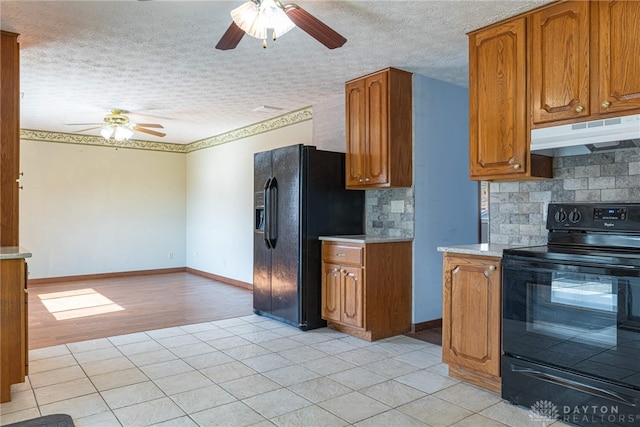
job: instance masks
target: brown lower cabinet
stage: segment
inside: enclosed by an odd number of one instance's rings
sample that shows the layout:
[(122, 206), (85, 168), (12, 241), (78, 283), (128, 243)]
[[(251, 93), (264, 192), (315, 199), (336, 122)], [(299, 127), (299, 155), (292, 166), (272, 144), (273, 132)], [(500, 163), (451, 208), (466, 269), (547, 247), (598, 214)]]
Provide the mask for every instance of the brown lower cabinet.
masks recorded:
[(322, 241), (322, 318), (326, 320), (331, 327), (365, 340), (372, 341), (408, 332), (411, 328), (412, 262), (412, 241), (367, 243)]
[(499, 393), (501, 389), (500, 364), (501, 346), (501, 259), (497, 257), (467, 255), (448, 252), (444, 254), (442, 349), (444, 361), (449, 367), (449, 375)]
[(27, 309), (27, 264), (23, 258), (0, 260), (0, 301), (1, 305), (0, 316), (0, 361), (1, 365), (0, 380), (0, 403), (11, 401), (11, 385), (25, 381), (25, 377), (28, 373)]

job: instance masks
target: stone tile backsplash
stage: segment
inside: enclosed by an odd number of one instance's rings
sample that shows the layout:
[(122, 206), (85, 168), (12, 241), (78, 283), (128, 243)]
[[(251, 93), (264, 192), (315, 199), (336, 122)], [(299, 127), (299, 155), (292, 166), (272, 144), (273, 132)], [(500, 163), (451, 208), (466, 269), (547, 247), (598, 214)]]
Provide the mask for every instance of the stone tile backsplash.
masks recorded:
[[(414, 189), (412, 188), (383, 189), (377, 190), (366, 190), (366, 233), (369, 235), (380, 236), (403, 237), (414, 237)], [(396, 212), (399, 208), (402, 203), (402, 212)]]
[(490, 243), (496, 243), (521, 245), (525, 246), (546, 244), (546, 209), (549, 202), (640, 202), (640, 149), (632, 149), (573, 156), (555, 157), (553, 161), (553, 179), (529, 181), (490, 183), (489, 201)]

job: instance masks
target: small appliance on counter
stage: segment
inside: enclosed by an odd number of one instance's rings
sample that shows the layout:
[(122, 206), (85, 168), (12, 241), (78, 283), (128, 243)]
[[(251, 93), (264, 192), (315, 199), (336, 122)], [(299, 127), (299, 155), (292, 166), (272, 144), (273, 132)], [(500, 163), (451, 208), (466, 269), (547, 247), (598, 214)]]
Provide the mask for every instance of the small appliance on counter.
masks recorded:
[(364, 234), (364, 190), (345, 190), (345, 153), (322, 151), (312, 146), (295, 145), (254, 154), (254, 263), (253, 286), (254, 313), (267, 316), (305, 330), (327, 326), (321, 316), (321, 244), (319, 235)]

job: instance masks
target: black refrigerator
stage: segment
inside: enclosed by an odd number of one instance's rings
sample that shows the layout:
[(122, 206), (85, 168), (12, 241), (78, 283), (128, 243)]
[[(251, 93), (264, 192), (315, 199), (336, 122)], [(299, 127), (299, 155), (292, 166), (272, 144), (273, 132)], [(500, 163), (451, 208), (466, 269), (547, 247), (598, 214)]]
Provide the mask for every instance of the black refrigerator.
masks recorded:
[(305, 330), (326, 326), (326, 322), (321, 319), (321, 243), (317, 238), (322, 235), (362, 234), (364, 230), (364, 190), (345, 190), (345, 153), (322, 151), (312, 146), (294, 145), (254, 154), (254, 206), (255, 210), (254, 239), (253, 309), (256, 314), (267, 316)]

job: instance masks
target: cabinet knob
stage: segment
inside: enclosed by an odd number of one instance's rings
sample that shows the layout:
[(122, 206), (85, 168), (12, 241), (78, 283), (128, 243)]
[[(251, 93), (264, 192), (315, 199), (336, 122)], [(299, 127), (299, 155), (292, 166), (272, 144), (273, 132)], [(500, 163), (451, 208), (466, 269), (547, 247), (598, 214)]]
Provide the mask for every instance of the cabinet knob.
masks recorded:
[(339, 257), (345, 257), (345, 253), (336, 253), (336, 256)]
[(370, 180), (370, 178), (366, 178), (365, 181), (365, 182), (369, 182)]
[(521, 167), (521, 165), (517, 163), (513, 165), (513, 168), (517, 170), (519, 170)]
[(359, 180), (360, 183), (363, 183), (364, 181), (361, 177)]
[(24, 289), (24, 293), (27, 294), (29, 293), (28, 289)]
[(342, 268), (341, 273), (345, 274), (343, 273), (346, 273), (346, 271), (347, 270), (343, 269)]
[(575, 108), (575, 112), (580, 113), (584, 111), (584, 107), (580, 105)]
[(612, 104), (608, 101), (605, 101), (601, 104), (603, 108), (607, 108)]
[(496, 269), (497, 268), (493, 265), (490, 265), (488, 268), (489, 271), (495, 271)]
[(332, 274), (335, 275), (337, 275), (338, 271), (338, 270), (337, 268), (333, 268), (332, 270)]

